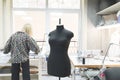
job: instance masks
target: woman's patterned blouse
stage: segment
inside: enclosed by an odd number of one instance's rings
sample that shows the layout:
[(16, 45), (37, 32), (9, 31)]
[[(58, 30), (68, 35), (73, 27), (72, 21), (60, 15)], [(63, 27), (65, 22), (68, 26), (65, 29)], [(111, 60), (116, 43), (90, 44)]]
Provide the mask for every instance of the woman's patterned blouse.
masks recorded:
[(29, 58), (29, 52), (30, 50), (36, 53), (38, 53), (40, 51), (39, 47), (35, 41), (34, 39), (24, 32), (21, 32), (19, 31), (17, 32), (10, 37), (7, 42), (4, 48), (4, 52), (5, 54), (11, 52), (11, 57), (10, 62), (13, 63), (20, 63), (28, 60)]

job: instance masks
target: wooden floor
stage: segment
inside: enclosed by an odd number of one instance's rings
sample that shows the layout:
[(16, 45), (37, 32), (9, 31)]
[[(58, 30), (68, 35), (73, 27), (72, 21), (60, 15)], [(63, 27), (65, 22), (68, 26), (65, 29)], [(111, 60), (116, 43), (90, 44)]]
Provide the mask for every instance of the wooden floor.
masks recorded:
[[(58, 77), (50, 76), (42, 76), (42, 80), (59, 80), (59, 78)], [(64, 78), (60, 78), (60, 80), (73, 80), (69, 77), (62, 77)], [(84, 78), (82, 78), (78, 76), (76, 76), (76, 80), (87, 80)]]
[[(54, 76), (44, 75), (43, 74), (41, 78), (43, 78), (40, 80), (59, 80), (59, 78)], [(0, 80), (11, 80), (11, 75), (10, 74), (8, 75), (2, 75), (0, 76)], [(74, 80), (87, 80), (85, 78), (81, 78), (80, 75), (76, 75), (76, 79)], [(36, 75), (31, 75), (31, 80), (38, 80), (38, 76)], [(64, 77), (60, 78), (60, 80), (72, 80), (72, 78), (70, 77)], [(22, 80), (22, 78), (19, 79)]]

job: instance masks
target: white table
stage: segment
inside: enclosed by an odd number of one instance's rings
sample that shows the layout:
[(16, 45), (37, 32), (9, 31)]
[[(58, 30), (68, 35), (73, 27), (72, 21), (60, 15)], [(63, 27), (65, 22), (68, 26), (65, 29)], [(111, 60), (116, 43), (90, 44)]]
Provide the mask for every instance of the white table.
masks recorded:
[[(102, 65), (103, 57), (95, 58), (85, 58), (85, 64), (82, 64), (82, 59), (78, 59), (78, 57), (76, 56), (70, 56), (71, 63), (72, 63), (73, 72), (72, 76), (73, 74), (73, 79), (75, 80), (75, 69), (78, 68), (94, 68), (92, 69), (97, 68), (102, 68)], [(113, 58), (109, 59), (110, 60), (107, 59), (105, 60), (104, 65), (107, 67), (120, 67), (120, 60), (116, 59), (118, 60), (116, 60)]]

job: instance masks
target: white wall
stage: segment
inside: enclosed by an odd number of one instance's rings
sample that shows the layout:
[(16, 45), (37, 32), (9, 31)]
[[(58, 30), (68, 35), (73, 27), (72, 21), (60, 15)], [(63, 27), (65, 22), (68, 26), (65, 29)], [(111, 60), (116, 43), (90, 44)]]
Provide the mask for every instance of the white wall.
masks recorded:
[(0, 0), (0, 48), (4, 48), (3, 47), (7, 40), (10, 36), (12, 32), (11, 26), (12, 22), (12, 13), (11, 15), (12, 11), (12, 7), (11, 4), (12, 6), (11, 1), (13, 0)]
[(116, 29), (99, 29), (95, 27), (97, 26), (94, 26), (92, 22), (90, 22), (92, 21), (88, 19), (88, 25), (89, 25), (87, 29), (88, 29), (87, 36), (87, 49), (90, 49), (88, 50), (93, 49), (99, 49), (103, 51), (102, 55), (103, 54), (105, 54), (108, 47), (110, 41), (111, 35)]
[(102, 48), (101, 45), (102, 47), (101, 36), (101, 31), (97, 29), (96, 28), (88, 18), (88, 25), (87, 38), (87, 49), (91, 50), (92, 49), (101, 49)]
[(101, 31), (97, 29), (96, 30), (96, 25), (98, 21), (98, 19), (96, 13), (98, 11), (99, 7), (98, 8), (99, 0), (88, 0), (88, 1), (87, 5), (88, 3), (87, 10), (87, 26), (88, 24), (87, 29), (87, 49), (91, 50), (92, 49), (102, 49), (102, 45), (101, 42), (102, 44), (101, 39)]
[(98, 15), (96, 15), (96, 12), (98, 12), (99, 8), (98, 6), (100, 5), (98, 0), (91, 0), (89, 1), (88, 2), (88, 9), (87, 7), (88, 11), (87, 9), (88, 13), (87, 20), (87, 26), (88, 24), (87, 29), (87, 49), (99, 49), (103, 51), (103, 54), (105, 54), (107, 49), (109, 45), (110, 40), (112, 33), (116, 30), (118, 30), (118, 28), (103, 29), (97, 29), (97, 27), (96, 27), (99, 22), (98, 18), (99, 19)]

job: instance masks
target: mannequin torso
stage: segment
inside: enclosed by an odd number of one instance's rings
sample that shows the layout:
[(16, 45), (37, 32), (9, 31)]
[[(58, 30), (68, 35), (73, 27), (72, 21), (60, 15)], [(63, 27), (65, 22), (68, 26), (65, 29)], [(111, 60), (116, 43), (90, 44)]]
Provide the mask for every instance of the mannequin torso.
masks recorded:
[(73, 36), (73, 33), (72, 32), (65, 29), (64, 30), (64, 26), (62, 25), (58, 25), (60, 26), (57, 26), (56, 30), (53, 31), (49, 33), (49, 38), (50, 50), (50, 54), (48, 58), (48, 74), (55, 76), (62, 77), (69, 76), (71, 71), (70, 72), (71, 68), (70, 61), (68, 55), (68, 49), (70, 41)]

